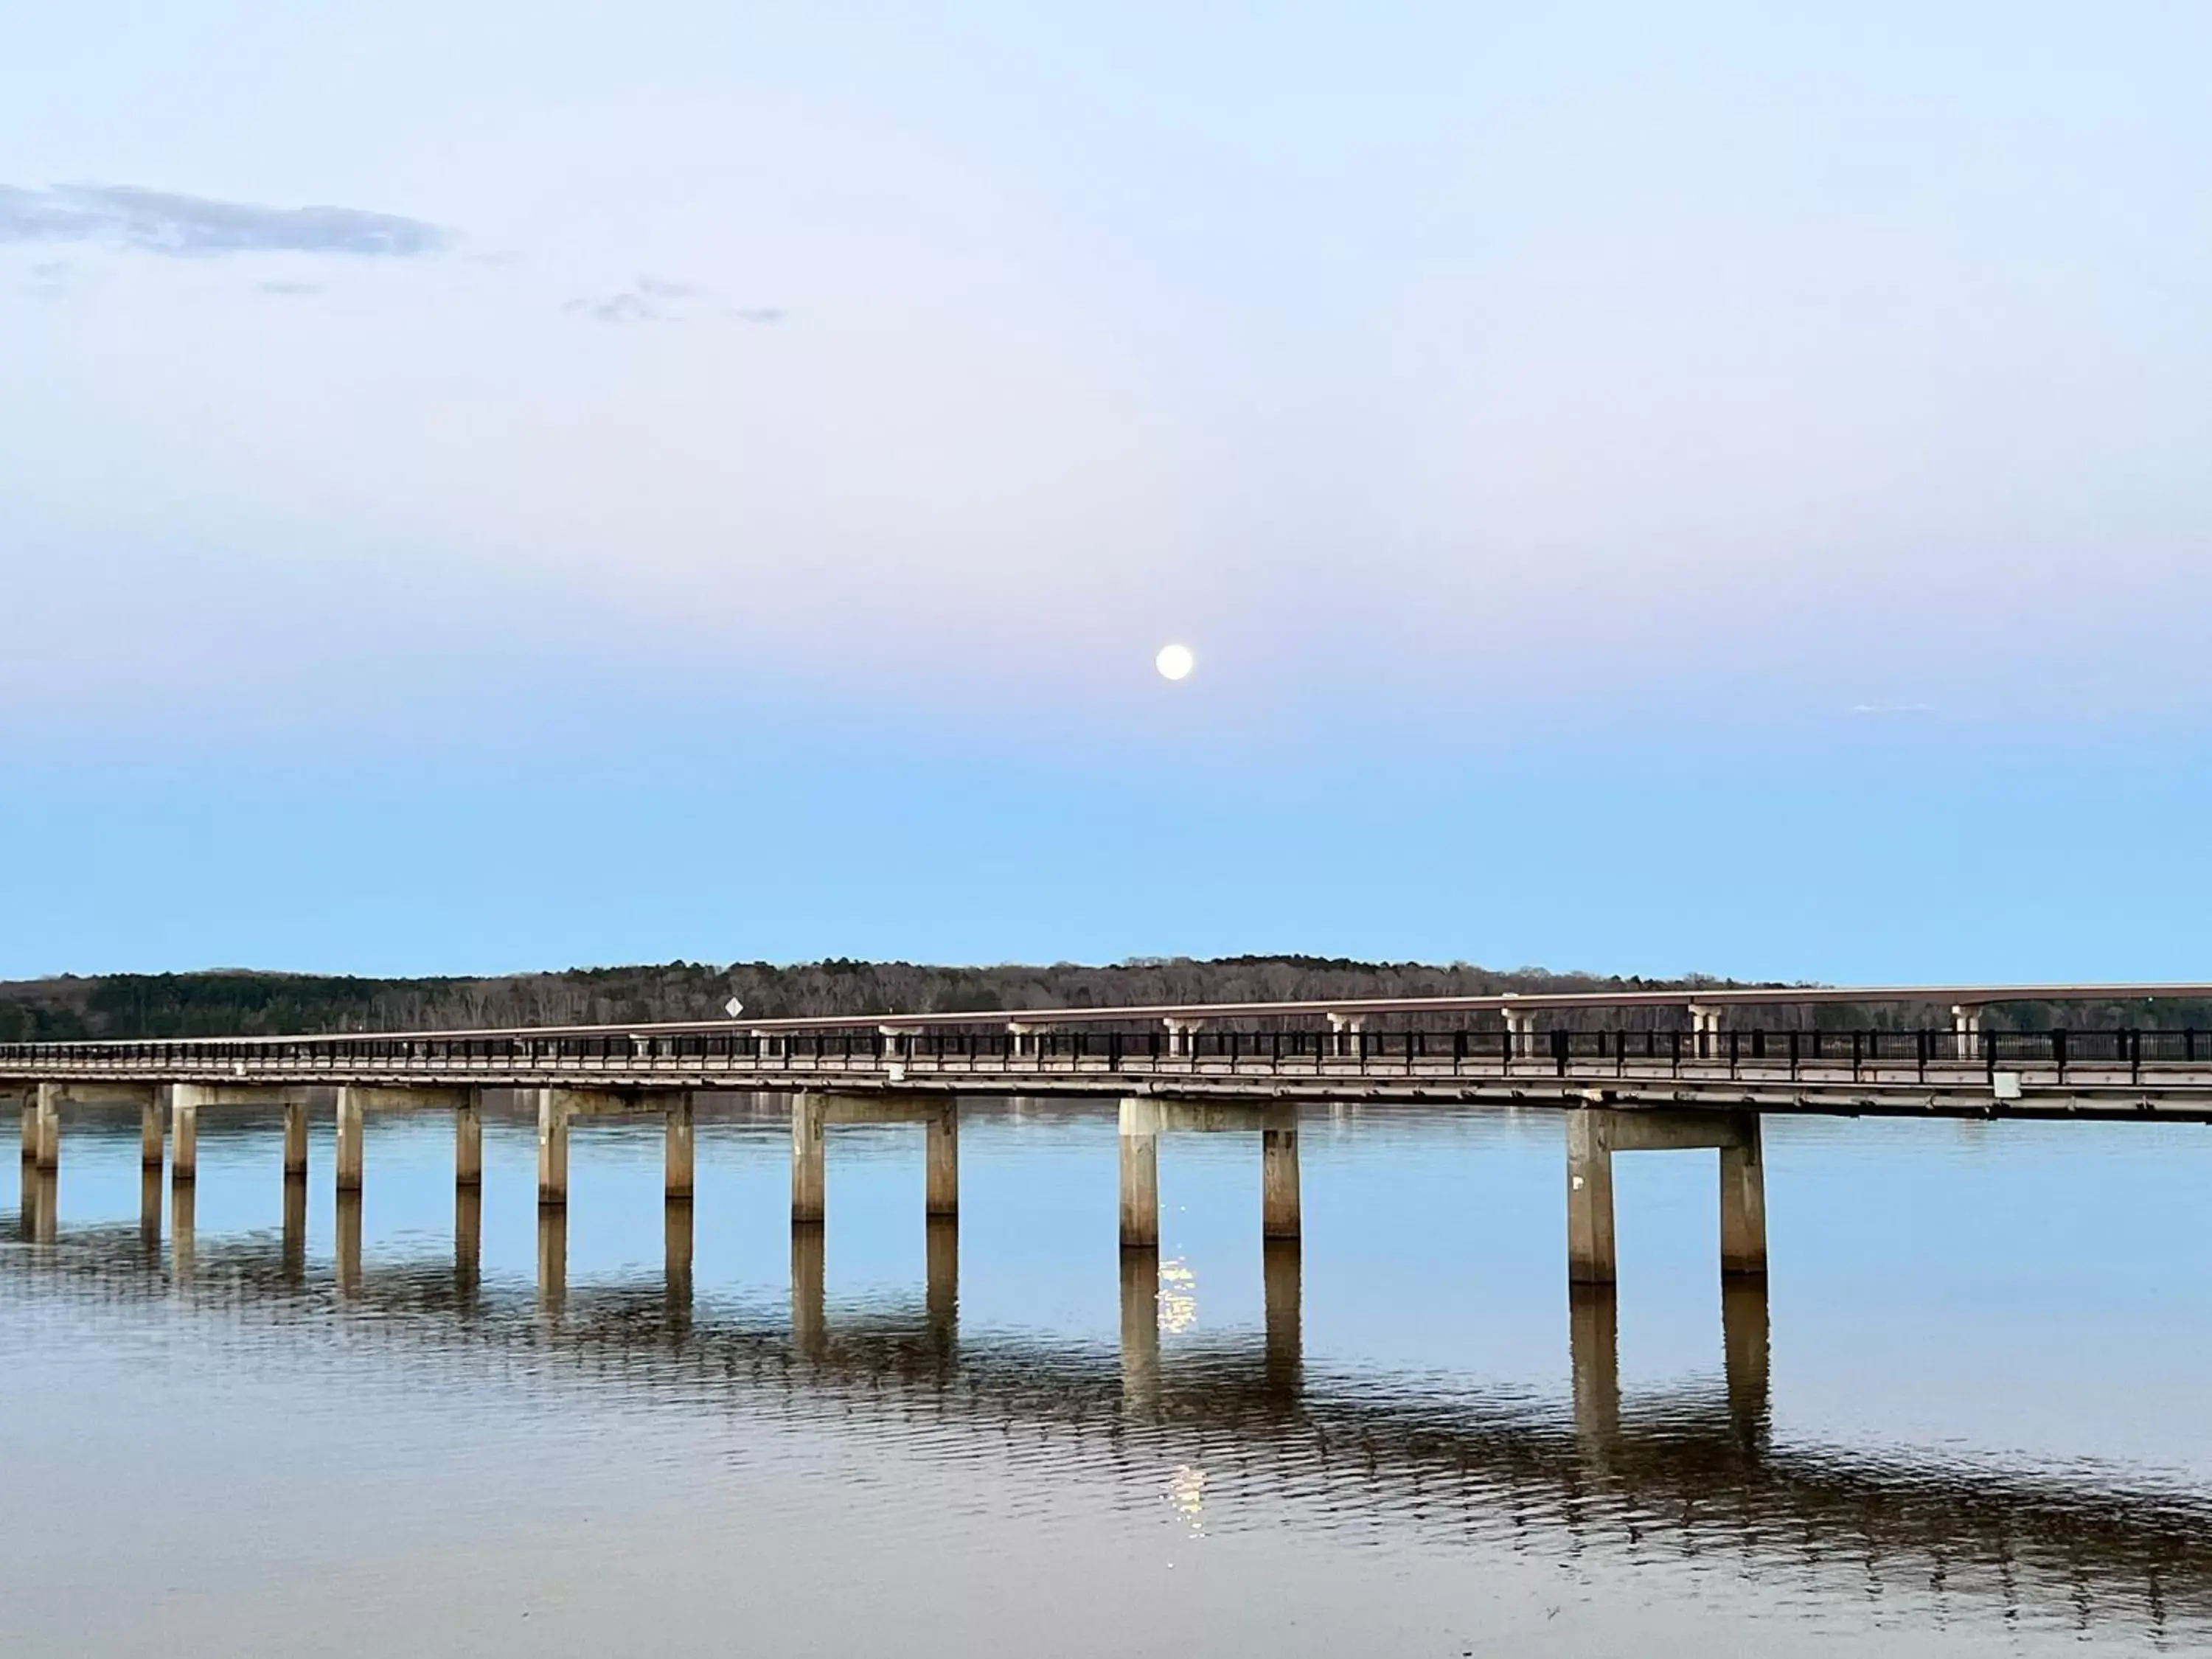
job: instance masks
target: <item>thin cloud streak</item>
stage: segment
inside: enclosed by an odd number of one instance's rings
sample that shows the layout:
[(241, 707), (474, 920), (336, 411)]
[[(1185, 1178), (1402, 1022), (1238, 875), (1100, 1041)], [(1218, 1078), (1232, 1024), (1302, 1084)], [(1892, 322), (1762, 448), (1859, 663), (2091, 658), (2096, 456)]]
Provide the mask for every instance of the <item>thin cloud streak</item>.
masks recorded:
[(331, 206), (281, 208), (222, 201), (130, 186), (54, 185), (40, 191), (0, 185), (0, 244), (110, 244), (170, 257), (206, 257), (241, 252), (287, 252), (392, 258), (417, 258), (443, 252), (453, 244), (449, 232), (427, 222), (398, 216)]

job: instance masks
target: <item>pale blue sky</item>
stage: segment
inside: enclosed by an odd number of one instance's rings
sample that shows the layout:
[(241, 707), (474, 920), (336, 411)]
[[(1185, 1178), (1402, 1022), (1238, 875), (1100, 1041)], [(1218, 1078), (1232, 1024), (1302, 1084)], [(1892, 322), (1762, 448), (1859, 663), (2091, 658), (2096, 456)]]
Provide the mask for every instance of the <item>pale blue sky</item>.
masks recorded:
[[(245, 963), (365, 971), (478, 970), (641, 958), (887, 955), (964, 960), (1282, 950), (1819, 978), (2212, 974), (2202, 825), (2212, 801), (2212, 468), (2211, 13), (2196, 5), (1121, 8), (603, 5), (93, 3), (11, 18), (0, 94), (0, 974)], [(1169, 638), (1197, 648), (1199, 674), (1170, 689), (1148, 666)]]

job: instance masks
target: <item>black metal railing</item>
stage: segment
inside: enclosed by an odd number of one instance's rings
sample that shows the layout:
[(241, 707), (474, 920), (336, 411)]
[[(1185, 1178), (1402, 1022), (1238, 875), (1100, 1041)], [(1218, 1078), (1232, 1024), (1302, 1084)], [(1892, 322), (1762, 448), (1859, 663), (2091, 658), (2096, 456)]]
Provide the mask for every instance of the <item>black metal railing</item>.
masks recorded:
[(2075, 1072), (2212, 1066), (2212, 1032), (2140, 1028), (1960, 1032), (1953, 1028), (1684, 1030), (1653, 1029), (1514, 1030), (1476, 1025), (1370, 1030), (1213, 1028), (1171, 1032), (1160, 1026), (1091, 1025), (1033, 1031), (933, 1026), (908, 1030), (855, 1027), (764, 1031), (708, 1030), (644, 1034), (620, 1030), (393, 1036), (357, 1035), (0, 1044), (0, 1075), (93, 1066), (133, 1073), (218, 1069), (247, 1073), (392, 1072), (534, 1073), (572, 1070), (764, 1071), (923, 1066), (939, 1070), (1172, 1069), (1314, 1073), (1359, 1070), (1492, 1072), (1551, 1066), (1563, 1073), (1608, 1066), (1625, 1073), (1711, 1068), (1867, 1073), (1899, 1067)]

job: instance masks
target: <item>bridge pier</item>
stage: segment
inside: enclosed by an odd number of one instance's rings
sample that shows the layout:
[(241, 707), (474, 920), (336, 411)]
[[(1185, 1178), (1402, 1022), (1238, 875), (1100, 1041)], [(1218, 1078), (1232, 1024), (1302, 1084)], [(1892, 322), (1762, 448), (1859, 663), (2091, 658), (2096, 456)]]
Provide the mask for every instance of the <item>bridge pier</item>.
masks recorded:
[(362, 1189), (363, 1175), (364, 1091), (351, 1086), (340, 1088), (337, 1099), (334, 1166), (336, 1189), (341, 1193), (357, 1193)]
[(133, 1083), (71, 1082), (65, 1081), (26, 1085), (23, 1127), (24, 1156), (38, 1169), (58, 1171), (62, 1135), (62, 1109), (64, 1105), (109, 1106), (137, 1104), (144, 1113), (158, 1102), (158, 1085)]
[[(792, 1182), (791, 1219), (794, 1227), (821, 1224), (824, 1221), (826, 1193), (824, 1096), (803, 1092), (792, 1097)], [(794, 1231), (794, 1287), (799, 1248), (797, 1235)], [(794, 1326), (798, 1318), (794, 1302)]]
[(925, 1209), (927, 1216), (945, 1220), (957, 1216), (958, 1209), (958, 1120), (957, 1101), (950, 1096), (933, 1103), (935, 1109), (925, 1121)]
[(957, 1215), (958, 1205), (957, 1097), (895, 1092), (839, 1094), (805, 1091), (792, 1096), (792, 1220), (795, 1225), (821, 1224), (826, 1212), (825, 1129), (830, 1124), (920, 1122), (925, 1130), (925, 1213), (932, 1217), (950, 1218)]
[(38, 1132), (35, 1155), (36, 1167), (42, 1171), (58, 1171), (61, 1134), (60, 1109), (66, 1085), (55, 1084), (40, 1084), (39, 1089)]
[(457, 1109), (454, 1116), (455, 1145), (454, 1154), (454, 1171), (456, 1189), (481, 1189), (483, 1174), (483, 1115), (479, 1092), (472, 1091), (468, 1099)]
[(170, 1169), (173, 1187), (187, 1188), (197, 1181), (197, 1127), (198, 1109), (204, 1089), (200, 1085), (187, 1084), (169, 1085), (171, 1144)]
[[(537, 1178), (538, 1200), (541, 1209), (566, 1206), (568, 1183), (568, 1142), (571, 1091), (549, 1087), (538, 1090)], [(540, 1287), (544, 1281), (544, 1242), (546, 1222), (541, 1214)]]
[(149, 1088), (147, 1098), (141, 1107), (141, 1149), (142, 1168), (159, 1171), (164, 1164), (166, 1146), (166, 1121), (158, 1088)]
[(1724, 1029), (1724, 1006), (1692, 1004), (1686, 1009), (1692, 1024), (1692, 1053), (1697, 1059), (1714, 1058), (1717, 1054)]
[(1612, 1162), (1614, 1151), (1716, 1148), (1719, 1151), (1721, 1267), (1723, 1275), (1763, 1276), (1766, 1270), (1766, 1230), (1759, 1119), (1758, 1112), (1733, 1109), (1658, 1109), (1630, 1110), (1584, 1106), (1568, 1112), (1567, 1133), (1569, 1279), (1575, 1285), (1611, 1285), (1616, 1279)]
[(1261, 1231), (1263, 1240), (1292, 1241), (1301, 1235), (1301, 1206), (1296, 1106), (1287, 1103), (1205, 1103), (1133, 1096), (1121, 1100), (1118, 1126), (1121, 1156), (1121, 1239), (1123, 1249), (1157, 1249), (1158, 1242), (1158, 1147), (1160, 1136), (1167, 1133), (1259, 1132), (1261, 1138)]
[(1262, 1237), (1269, 1241), (1296, 1241), (1301, 1234), (1301, 1206), (1297, 1129), (1294, 1127), (1265, 1128), (1261, 1132)]
[(665, 1113), (665, 1200), (671, 1203), (680, 1200), (688, 1205), (695, 1194), (695, 1113), (691, 1095), (684, 1091)]
[(283, 1109), (283, 1172), (288, 1183), (295, 1180), (304, 1182), (308, 1173), (308, 1110), (306, 1099), (286, 1100)]
[(1156, 1252), (1158, 1245), (1158, 1132), (1143, 1109), (1149, 1103), (1136, 1099), (1124, 1099), (1120, 1104), (1120, 1243), (1124, 1251)]

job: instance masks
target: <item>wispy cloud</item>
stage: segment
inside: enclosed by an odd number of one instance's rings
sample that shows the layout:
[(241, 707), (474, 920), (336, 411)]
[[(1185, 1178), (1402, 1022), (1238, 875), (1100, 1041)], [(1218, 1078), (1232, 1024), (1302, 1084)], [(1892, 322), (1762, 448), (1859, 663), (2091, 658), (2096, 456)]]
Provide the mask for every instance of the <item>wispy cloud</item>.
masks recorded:
[(259, 283), (258, 286), (259, 291), (270, 295), (289, 296), (303, 296), (318, 295), (325, 291), (323, 284), (295, 281), (270, 280)]
[(1937, 712), (1936, 705), (1923, 702), (1889, 705), (1863, 703), (1854, 705), (1848, 711), (1851, 715), (1863, 717), (1929, 715)]
[[(641, 276), (632, 288), (604, 296), (569, 300), (562, 308), (567, 313), (607, 323), (627, 323), (685, 320), (689, 314), (684, 301), (708, 299), (708, 290), (696, 285)], [(778, 307), (723, 308), (720, 316), (754, 324), (774, 324), (782, 321), (787, 313)]]
[(240, 252), (290, 252), (401, 258), (435, 254), (451, 246), (450, 234), (434, 224), (398, 216), (331, 206), (280, 208), (222, 201), (129, 186), (60, 185), (32, 190), (0, 185), (0, 243), (107, 243), (169, 256), (201, 257)]

